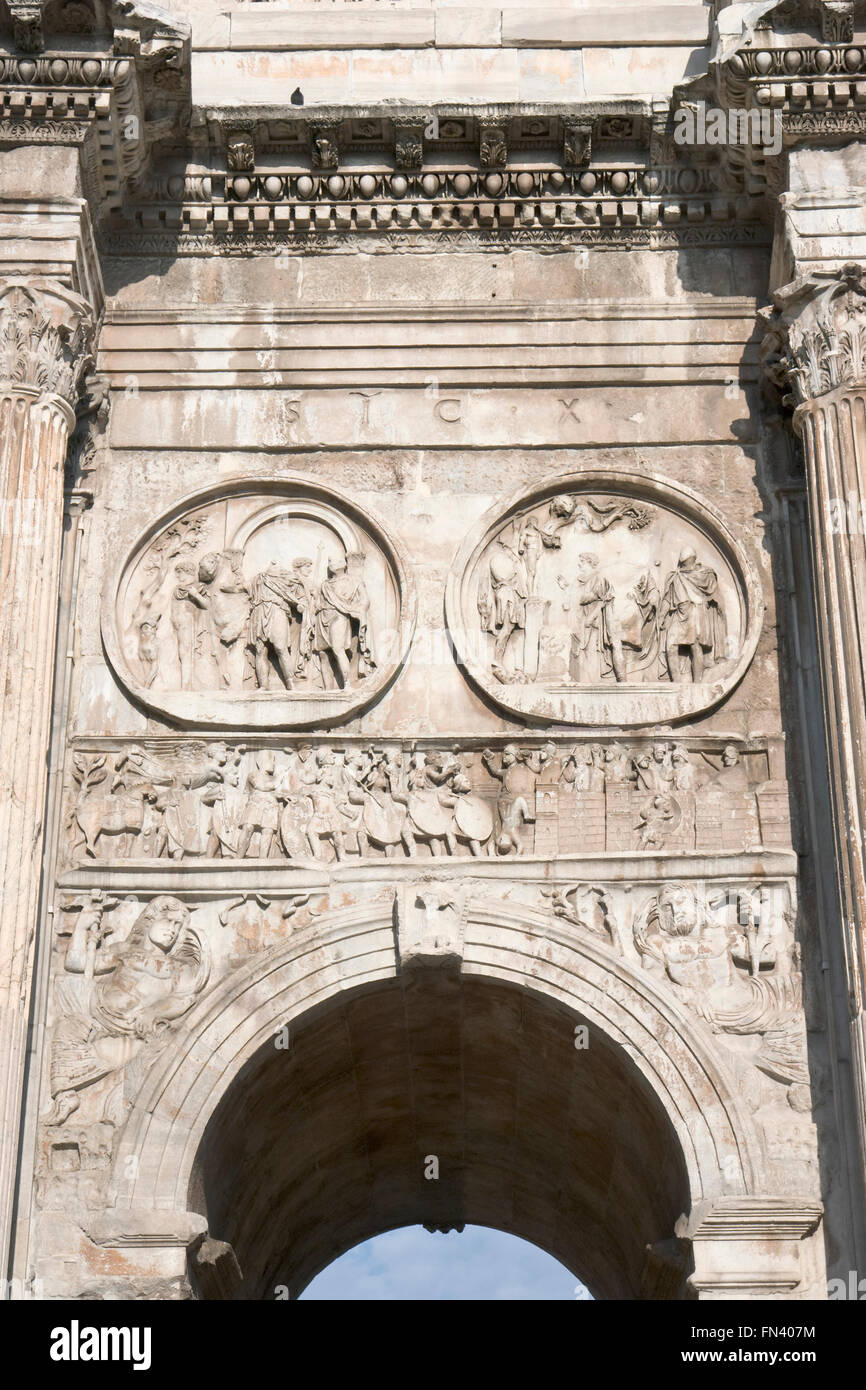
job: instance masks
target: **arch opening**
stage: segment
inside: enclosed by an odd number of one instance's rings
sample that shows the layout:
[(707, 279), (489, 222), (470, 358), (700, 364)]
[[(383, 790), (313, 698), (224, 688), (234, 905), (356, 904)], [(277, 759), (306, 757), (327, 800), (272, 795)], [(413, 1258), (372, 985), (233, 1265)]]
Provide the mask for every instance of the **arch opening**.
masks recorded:
[(593, 1301), (591, 1295), (558, 1260), (521, 1238), (490, 1228), (470, 1225), (457, 1232), (432, 1233), (419, 1226), (398, 1228), (361, 1243), (324, 1268), (306, 1287), (300, 1296), (302, 1301)]
[(672, 1240), (675, 1221), (691, 1205), (686, 1164), (675, 1131), (661, 1103), (627, 1053), (596, 1026), (559, 1002), (516, 984), (441, 968), (424, 968), (349, 990), (298, 1017), (287, 1038), (276, 1034), (237, 1072), (204, 1129), (190, 1180), (189, 1207), (207, 1217), (210, 1236), (232, 1246), (241, 1274), (232, 1297), (271, 1300), (281, 1286), (295, 1299), (318, 1273), (349, 1249), (383, 1232), (418, 1224), (445, 1230), (463, 1225), (486, 1226), (523, 1238), (557, 1259), (598, 1299), (631, 1299), (649, 1296), (647, 1274), (652, 1249)]

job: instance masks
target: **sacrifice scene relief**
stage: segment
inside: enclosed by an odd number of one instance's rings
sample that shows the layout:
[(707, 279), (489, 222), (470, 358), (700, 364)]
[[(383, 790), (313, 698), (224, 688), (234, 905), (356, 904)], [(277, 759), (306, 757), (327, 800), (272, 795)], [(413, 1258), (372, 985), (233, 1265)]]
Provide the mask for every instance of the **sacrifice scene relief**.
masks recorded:
[(549, 688), (618, 685), (698, 684), (730, 673), (741, 648), (740, 599), (728, 565), (698, 528), (671, 512), (624, 497), (563, 494), (511, 518), (485, 548), (474, 575), (475, 603), (482, 632), (487, 635), (487, 670), (502, 684), (538, 683)]

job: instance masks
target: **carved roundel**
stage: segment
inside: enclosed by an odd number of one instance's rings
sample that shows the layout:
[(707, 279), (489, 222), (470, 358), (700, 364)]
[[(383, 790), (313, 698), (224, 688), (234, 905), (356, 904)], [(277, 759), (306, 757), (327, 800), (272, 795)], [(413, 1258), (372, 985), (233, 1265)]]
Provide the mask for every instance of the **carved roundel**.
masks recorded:
[(717, 511), (686, 488), (638, 470), (591, 470), (561, 475), (489, 512), (461, 549), (448, 580), (445, 612), (457, 655), (468, 676), (503, 709), (538, 721), (586, 726), (634, 727), (685, 720), (718, 704), (744, 675), (756, 649), (764, 608), (757, 572)]
[(146, 707), (188, 726), (275, 728), (316, 727), (344, 720), (370, 704), (393, 680), (406, 657), (415, 622), (415, 599), (401, 547), (380, 525), (329, 490), (296, 475), (265, 482), (234, 480), (187, 499), (150, 527), (126, 559), (103, 612), (103, 638), (111, 665), (124, 686)]

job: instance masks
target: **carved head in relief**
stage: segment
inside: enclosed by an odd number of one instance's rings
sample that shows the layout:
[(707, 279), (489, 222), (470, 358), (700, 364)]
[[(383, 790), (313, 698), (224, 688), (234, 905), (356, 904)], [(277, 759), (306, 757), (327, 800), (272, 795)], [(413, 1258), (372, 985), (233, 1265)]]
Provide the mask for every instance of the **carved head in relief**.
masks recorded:
[(215, 553), (208, 553), (200, 559), (198, 569), (198, 577), (201, 582), (206, 584), (212, 582), (216, 575), (219, 564), (219, 555)]
[(699, 910), (696, 896), (693, 889), (683, 884), (672, 884), (664, 888), (659, 892), (653, 914), (657, 928), (672, 937), (690, 935), (698, 924), (699, 918)]
[(124, 945), (127, 950), (135, 947), (148, 949), (148, 944), (164, 954), (169, 954), (175, 947), (181, 932), (189, 923), (189, 912), (182, 902), (171, 895), (160, 895), (152, 900), (138, 917)]

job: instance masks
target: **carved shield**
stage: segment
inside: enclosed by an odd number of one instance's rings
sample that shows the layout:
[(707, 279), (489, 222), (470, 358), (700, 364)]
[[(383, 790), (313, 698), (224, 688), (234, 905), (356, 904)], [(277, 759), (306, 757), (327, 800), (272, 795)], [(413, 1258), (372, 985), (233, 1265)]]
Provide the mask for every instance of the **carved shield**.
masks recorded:
[(454, 812), (454, 817), (459, 831), (466, 839), (483, 843), (492, 835), (494, 822), (492, 808), (480, 798), (472, 795), (466, 795), (458, 798)]
[(280, 833), (284, 848), (290, 858), (302, 858), (311, 855), (304, 831), (312, 816), (313, 810), (311, 798), (305, 797), (297, 797), (289, 800), (282, 812), (280, 819)]
[(379, 845), (397, 844), (400, 840), (402, 827), (405, 821), (406, 809), (387, 797), (381, 803), (371, 795), (366, 800), (363, 813), (363, 824), (370, 838)]
[(420, 834), (438, 838), (442, 838), (451, 827), (451, 811), (442, 805), (436, 792), (432, 790), (410, 793), (408, 800), (409, 815)]

